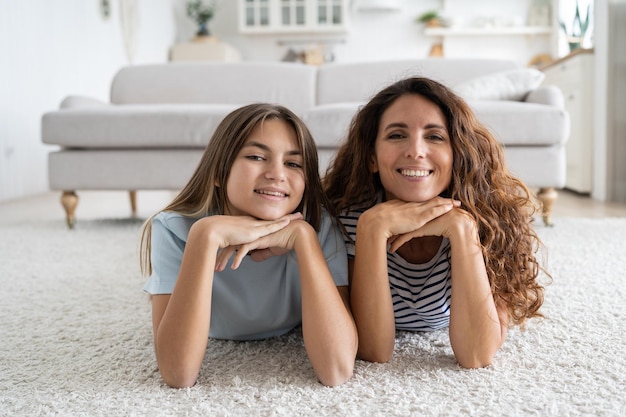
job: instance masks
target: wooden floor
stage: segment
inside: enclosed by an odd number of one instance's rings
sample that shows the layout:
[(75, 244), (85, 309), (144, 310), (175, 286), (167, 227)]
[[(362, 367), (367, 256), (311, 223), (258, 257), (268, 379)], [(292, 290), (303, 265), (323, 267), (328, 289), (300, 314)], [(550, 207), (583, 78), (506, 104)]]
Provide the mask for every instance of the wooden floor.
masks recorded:
[[(51, 192), (22, 199), (4, 202), (0, 202), (0, 224), (8, 224), (23, 223), (33, 219), (45, 220), (64, 219), (65, 215), (60, 203), (60, 192)], [(125, 218), (130, 217), (130, 205), (128, 193), (120, 191), (85, 191), (78, 193), (79, 203), (76, 212), (77, 221), (84, 219), (96, 219)], [(553, 217), (580, 217), (591, 218), (614, 217), (626, 217), (626, 203), (605, 203), (565, 190), (560, 190), (558, 199), (553, 210)], [(146, 218), (163, 208), (176, 194), (168, 191), (139, 191), (137, 195), (138, 218)]]

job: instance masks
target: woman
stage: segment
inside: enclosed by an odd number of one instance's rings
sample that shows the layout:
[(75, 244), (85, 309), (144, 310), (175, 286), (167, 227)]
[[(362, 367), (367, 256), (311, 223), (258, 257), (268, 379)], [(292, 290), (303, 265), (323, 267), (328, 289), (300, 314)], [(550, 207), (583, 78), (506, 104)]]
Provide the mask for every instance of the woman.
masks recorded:
[(347, 237), (351, 291), (351, 305), (359, 336), (358, 356), (368, 361), (385, 362), (392, 357), (396, 330), (428, 331), (448, 327), (451, 345), (458, 363), (464, 367), (473, 368), (487, 366), (506, 338), (509, 324), (522, 324), (526, 319), (540, 315), (538, 311), (543, 301), (543, 287), (536, 281), (541, 269), (535, 255), (540, 242), (531, 225), (535, 208), (531, 194), (525, 185), (506, 170), (502, 148), (485, 127), (478, 122), (468, 105), (448, 88), (430, 79), (415, 77), (398, 81), (379, 92), (354, 116), (346, 141), (340, 149), (324, 180), (325, 189), (343, 223)]

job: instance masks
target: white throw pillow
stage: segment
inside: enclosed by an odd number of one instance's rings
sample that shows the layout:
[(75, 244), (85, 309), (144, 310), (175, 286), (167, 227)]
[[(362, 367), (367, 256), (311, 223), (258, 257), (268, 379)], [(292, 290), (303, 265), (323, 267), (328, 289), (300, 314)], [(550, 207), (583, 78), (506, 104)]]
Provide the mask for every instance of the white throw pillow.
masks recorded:
[(512, 70), (490, 74), (465, 81), (458, 84), (454, 87), (455, 92), (465, 99), (500, 100), (513, 100), (517, 101), (521, 100), (532, 90), (536, 89), (541, 83), (545, 77), (545, 74), (534, 68), (519, 68), (521, 69)]

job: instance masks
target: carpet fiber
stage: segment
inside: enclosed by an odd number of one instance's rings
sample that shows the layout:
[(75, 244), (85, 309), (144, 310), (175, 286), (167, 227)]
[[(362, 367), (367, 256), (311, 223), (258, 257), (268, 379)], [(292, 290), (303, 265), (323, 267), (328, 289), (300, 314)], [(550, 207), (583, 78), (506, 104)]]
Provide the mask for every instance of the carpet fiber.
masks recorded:
[(554, 228), (536, 226), (548, 249), (548, 267), (555, 279), (547, 288), (543, 320), (531, 320), (525, 331), (514, 328), (490, 367), (477, 370), (464, 370), (455, 363), (446, 331), (422, 334), (398, 333), (394, 358), (387, 364), (356, 362), (354, 378), (338, 388), (327, 388), (318, 383), (306, 356), (299, 330), (275, 339), (257, 342), (211, 341), (197, 385), (189, 389), (173, 390), (162, 383), (153, 354), (149, 303), (141, 288), (137, 257), (139, 220), (81, 221), (71, 233), (59, 222), (44, 222), (0, 227), (0, 415), (127, 416), (214, 416), (231, 415), (254, 416), (409, 416), (523, 416), (527, 415), (576, 416), (626, 416), (625, 381), (626, 302), (626, 219), (587, 219), (559, 218)]

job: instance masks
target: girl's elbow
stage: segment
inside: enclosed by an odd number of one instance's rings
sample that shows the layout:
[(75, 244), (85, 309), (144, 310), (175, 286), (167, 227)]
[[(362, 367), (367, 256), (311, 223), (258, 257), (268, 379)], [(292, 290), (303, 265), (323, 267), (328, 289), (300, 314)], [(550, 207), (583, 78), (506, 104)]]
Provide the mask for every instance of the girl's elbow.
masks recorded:
[(343, 384), (349, 380), (353, 376), (354, 366), (354, 361), (351, 363), (347, 363), (337, 367), (329, 372), (322, 374), (318, 374), (319, 382), (328, 387), (335, 387)]
[(188, 388), (194, 386), (197, 380), (200, 371), (188, 369), (187, 370), (181, 369), (159, 369), (163, 380), (166, 384), (172, 388)]

